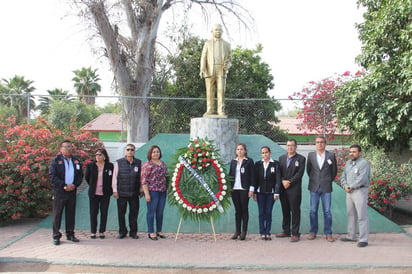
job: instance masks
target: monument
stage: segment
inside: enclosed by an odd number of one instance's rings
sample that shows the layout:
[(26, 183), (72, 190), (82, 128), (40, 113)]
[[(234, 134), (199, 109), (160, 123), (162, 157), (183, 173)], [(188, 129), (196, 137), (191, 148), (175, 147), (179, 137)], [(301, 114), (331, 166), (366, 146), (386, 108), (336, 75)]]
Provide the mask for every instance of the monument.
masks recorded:
[[(236, 144), (238, 141), (238, 133), (239, 121), (236, 119), (228, 119), (225, 113), (225, 98), (226, 80), (227, 74), (231, 65), (231, 51), (230, 44), (222, 39), (222, 29), (221, 25), (217, 24), (212, 27), (212, 39), (205, 42), (202, 52), (200, 63), (200, 76), (205, 78), (206, 92), (206, 97), (207, 101), (206, 110), (202, 118), (191, 118), (191, 128), (190, 137), (193, 139), (198, 137), (213, 140), (220, 151), (221, 157), (226, 164), (234, 157)], [(215, 93), (217, 98), (217, 106), (215, 110)]]

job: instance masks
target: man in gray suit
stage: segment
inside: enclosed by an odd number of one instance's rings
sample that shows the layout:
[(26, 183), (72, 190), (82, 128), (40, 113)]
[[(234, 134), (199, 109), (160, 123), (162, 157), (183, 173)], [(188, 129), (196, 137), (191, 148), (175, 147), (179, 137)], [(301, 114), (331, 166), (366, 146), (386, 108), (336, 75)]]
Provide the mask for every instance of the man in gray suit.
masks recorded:
[(322, 200), (322, 204), (324, 219), (324, 233), (328, 242), (333, 242), (334, 240), (332, 236), (332, 224), (331, 203), (332, 182), (333, 182), (337, 174), (337, 163), (335, 154), (326, 150), (326, 138), (322, 136), (316, 137), (316, 151), (308, 153), (307, 162), (307, 173), (309, 177), (309, 183), (308, 188), (310, 192), (310, 226), (311, 224), (309, 240), (314, 240), (318, 231), (318, 209), (320, 200)]

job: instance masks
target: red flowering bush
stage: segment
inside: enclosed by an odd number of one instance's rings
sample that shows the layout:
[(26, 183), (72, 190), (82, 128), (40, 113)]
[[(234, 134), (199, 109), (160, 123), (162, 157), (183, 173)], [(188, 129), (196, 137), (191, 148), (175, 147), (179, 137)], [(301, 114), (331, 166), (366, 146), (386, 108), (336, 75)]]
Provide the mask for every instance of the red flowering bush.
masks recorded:
[(49, 213), (51, 206), (51, 201), (52, 191), (48, 171), (51, 159), (58, 153), (60, 142), (64, 139), (68, 139), (72, 140), (75, 147), (73, 152), (76, 156), (80, 157), (84, 164), (90, 161), (92, 153), (98, 148), (102, 146), (101, 142), (90, 134), (81, 132), (73, 129), (65, 133), (49, 124), (44, 120), (40, 118), (29, 124), (17, 124), (14, 116), (7, 119), (1, 119), (0, 124), (0, 222), (3, 222), (24, 217), (43, 216)]
[[(375, 149), (371, 149), (366, 152), (365, 151), (363, 156), (371, 163), (371, 180), (369, 190), (368, 204), (381, 213), (388, 213), (390, 215), (396, 202), (402, 199), (409, 200), (408, 196), (412, 193), (412, 164), (411, 162), (403, 164), (399, 167), (381, 150)], [(346, 162), (349, 158), (349, 148), (334, 149), (338, 164), (338, 175), (335, 181), (340, 184), (339, 178), (341, 175)]]

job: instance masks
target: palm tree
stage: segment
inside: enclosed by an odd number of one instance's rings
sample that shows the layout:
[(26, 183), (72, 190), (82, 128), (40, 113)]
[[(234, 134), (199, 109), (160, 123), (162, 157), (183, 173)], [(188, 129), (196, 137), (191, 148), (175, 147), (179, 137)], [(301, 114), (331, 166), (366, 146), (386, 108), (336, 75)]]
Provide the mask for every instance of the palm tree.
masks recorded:
[(71, 79), (74, 81), (74, 86), (75, 90), (80, 97), (82, 101), (83, 101), (87, 104), (95, 104), (95, 97), (100, 90), (101, 92), (101, 86), (97, 83), (100, 79), (96, 72), (97, 72), (97, 69), (93, 70), (91, 67), (87, 68), (81, 68), (83, 69), (73, 71), (75, 75), (75, 77)]
[(54, 102), (59, 101), (64, 101), (68, 102), (72, 101), (72, 97), (71, 99), (68, 91), (61, 89), (56, 88), (56, 89), (51, 90), (47, 90), (49, 96), (41, 96), (39, 100), (39, 105), (35, 108), (40, 111), (40, 115), (45, 116), (49, 114), (50, 107)]
[(18, 76), (16, 75), (12, 78), (8, 79), (2, 79), (3, 84), (2, 85), (0, 91), (3, 95), (1, 99), (1, 103), (7, 106), (12, 107), (16, 109), (18, 114), (18, 120), (21, 121), (25, 117), (30, 118), (30, 112), (35, 109), (35, 104), (34, 97), (30, 93), (36, 89), (32, 85), (33, 81), (24, 79), (24, 76)]

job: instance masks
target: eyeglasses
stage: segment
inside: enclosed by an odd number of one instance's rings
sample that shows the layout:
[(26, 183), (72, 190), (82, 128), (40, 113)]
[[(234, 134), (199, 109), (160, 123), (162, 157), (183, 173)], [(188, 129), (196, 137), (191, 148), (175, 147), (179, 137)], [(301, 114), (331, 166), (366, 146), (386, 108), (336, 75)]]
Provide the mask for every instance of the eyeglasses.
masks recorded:
[(127, 148), (126, 151), (135, 151), (135, 149), (131, 148)]
[(96, 156), (102, 156), (104, 154), (98, 153), (96, 154), (94, 155)]

